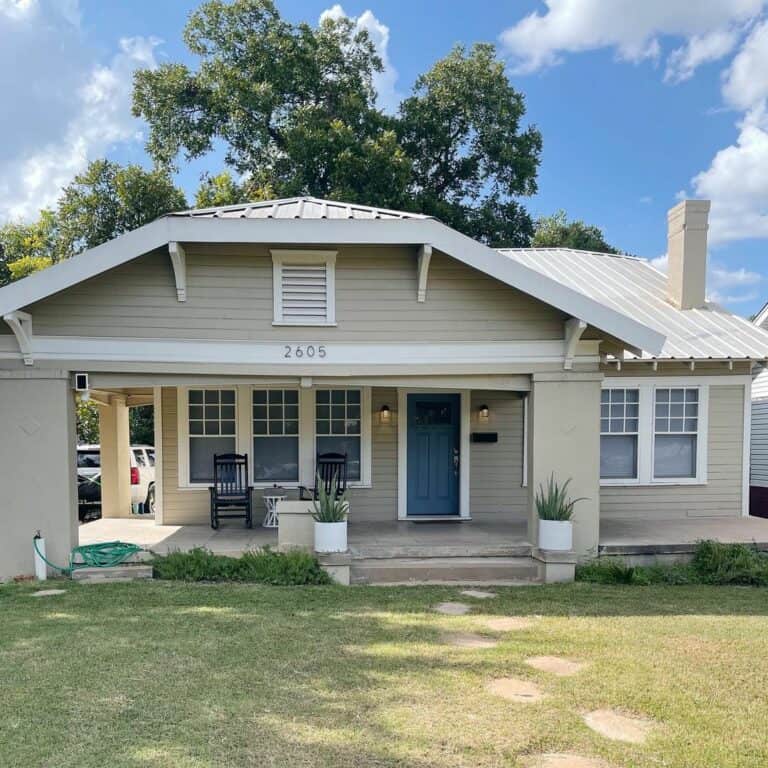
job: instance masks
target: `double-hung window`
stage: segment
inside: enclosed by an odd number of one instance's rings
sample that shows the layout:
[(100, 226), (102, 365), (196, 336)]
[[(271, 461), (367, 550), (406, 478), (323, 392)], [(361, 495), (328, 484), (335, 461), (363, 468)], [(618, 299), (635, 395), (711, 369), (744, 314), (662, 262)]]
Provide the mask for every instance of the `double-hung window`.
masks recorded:
[(211, 483), (213, 479), (213, 458), (215, 454), (232, 453), (236, 451), (236, 391), (232, 389), (190, 389), (188, 393), (189, 483)]
[(600, 479), (638, 479), (639, 393), (639, 389), (621, 388), (602, 389), (601, 400)]
[(299, 393), (297, 389), (254, 389), (252, 395), (253, 455), (253, 480), (258, 483), (286, 482), (290, 483), (299, 482)]
[(699, 388), (656, 388), (655, 393), (653, 478), (695, 478), (697, 473), (697, 452), (699, 417)]
[(347, 454), (347, 463), (348, 481), (361, 481), (362, 425), (361, 400), (361, 389), (318, 389), (316, 393), (316, 418), (315, 425), (317, 454), (330, 453)]

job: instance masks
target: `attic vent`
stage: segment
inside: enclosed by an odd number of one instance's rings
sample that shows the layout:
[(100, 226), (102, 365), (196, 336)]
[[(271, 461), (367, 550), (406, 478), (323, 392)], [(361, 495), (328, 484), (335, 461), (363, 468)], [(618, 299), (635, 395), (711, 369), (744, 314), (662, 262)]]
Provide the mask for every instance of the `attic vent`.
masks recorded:
[(318, 251), (273, 251), (274, 299), (274, 320), (275, 324), (300, 325), (330, 325), (335, 323), (335, 262), (336, 252)]

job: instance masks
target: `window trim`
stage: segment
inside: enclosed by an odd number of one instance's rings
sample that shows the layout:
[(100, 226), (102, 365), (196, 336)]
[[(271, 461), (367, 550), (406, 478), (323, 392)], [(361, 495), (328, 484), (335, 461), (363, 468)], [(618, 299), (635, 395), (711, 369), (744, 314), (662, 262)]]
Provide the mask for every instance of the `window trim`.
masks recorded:
[[(709, 392), (710, 382), (692, 377), (651, 377), (643, 378), (605, 377), (602, 383), (602, 389), (639, 389), (638, 460), (637, 479), (600, 478), (600, 487), (676, 486), (697, 485), (706, 485), (708, 481), (708, 434)], [(658, 478), (654, 477), (655, 425), (655, 407), (656, 389), (673, 389), (671, 388), (698, 389), (699, 401), (698, 429), (696, 434), (697, 444), (696, 473), (694, 477)]]
[[(273, 326), (312, 327), (336, 327), (335, 306), (335, 268), (337, 251), (308, 249), (270, 250), (273, 262)], [(326, 268), (326, 317), (325, 321), (311, 320), (285, 320), (283, 316), (282, 299), (282, 266), (302, 264), (324, 264)]]

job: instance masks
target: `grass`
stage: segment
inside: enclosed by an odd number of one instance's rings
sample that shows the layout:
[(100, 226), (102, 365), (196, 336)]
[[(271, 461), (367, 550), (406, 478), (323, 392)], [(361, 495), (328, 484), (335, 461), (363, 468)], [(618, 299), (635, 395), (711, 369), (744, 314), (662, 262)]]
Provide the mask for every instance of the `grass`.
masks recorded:
[[(564, 750), (602, 758), (617, 768), (744, 768), (768, 765), (768, 600), (765, 590), (743, 587), (570, 585), (497, 589), (498, 598), (482, 602), (460, 597), (457, 587), (400, 588), (282, 587), (172, 582), (86, 585), (61, 582), (67, 594), (33, 599), (33, 584), (0, 586), (0, 764), (5, 768), (224, 768), (245, 766), (433, 768), (523, 766), (527, 755)], [(606, 706), (652, 718), (658, 725), (642, 747), (606, 740), (585, 727), (579, 714)], [(460, 649), (440, 643), (441, 631), (482, 631), (483, 616), (524, 615), (534, 619), (531, 629), (503, 634), (498, 648), (479, 650)], [(548, 695), (537, 705), (516, 704), (488, 695), (483, 686), (494, 677), (510, 675), (534, 680)], [(559, 678), (528, 668), (523, 659), (535, 655), (560, 655), (589, 663), (576, 677)], [(430, 609), (437, 601), (473, 601), (473, 613), (459, 617), (439, 616)]]

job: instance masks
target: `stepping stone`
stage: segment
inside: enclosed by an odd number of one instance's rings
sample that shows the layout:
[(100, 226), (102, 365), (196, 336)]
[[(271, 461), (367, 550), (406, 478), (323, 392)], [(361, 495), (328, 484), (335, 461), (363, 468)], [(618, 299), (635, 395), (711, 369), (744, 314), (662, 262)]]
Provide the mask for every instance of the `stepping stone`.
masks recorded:
[(495, 598), (497, 594), (492, 592), (481, 590), (468, 589), (459, 592), (464, 596), (482, 600), (487, 599)]
[(456, 602), (443, 602), (434, 607), (434, 610), (439, 613), (446, 615), (460, 616), (465, 615), (470, 612), (471, 608), (470, 606), (464, 603)]
[(33, 597), (43, 597), (57, 595), (66, 593), (66, 590), (60, 589), (48, 589), (44, 590), (40, 590), (33, 593), (32, 594)]
[(533, 622), (529, 619), (519, 617), (509, 616), (507, 617), (500, 617), (488, 619), (483, 622), (485, 627), (493, 631), (504, 632), (511, 631), (526, 630), (533, 626)]
[(475, 633), (442, 633), (441, 638), (442, 642), (453, 645), (457, 647), (471, 649), (483, 649), (498, 647), (498, 641), (492, 639)]
[(543, 699), (544, 695), (537, 685), (527, 680), (512, 678), (500, 678), (490, 682), (487, 686), (487, 690), (493, 694), (518, 703), (534, 703)]
[(609, 768), (608, 764), (599, 758), (590, 758), (572, 754), (562, 753), (550, 753), (532, 756), (532, 758), (525, 762), (525, 768)]
[(564, 677), (574, 675), (583, 669), (585, 665), (565, 658), (553, 656), (539, 656), (526, 659), (526, 664), (538, 670), (556, 675)]
[(599, 734), (609, 739), (636, 744), (641, 744), (645, 741), (653, 726), (652, 721), (643, 718), (625, 715), (615, 711), (607, 710), (597, 710), (584, 715), (585, 724)]

